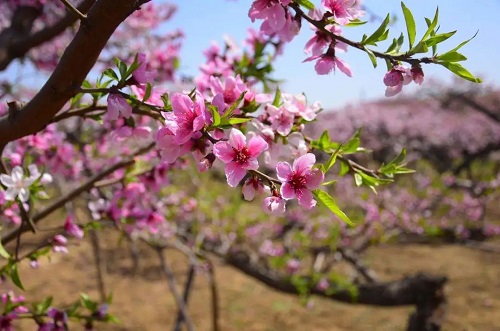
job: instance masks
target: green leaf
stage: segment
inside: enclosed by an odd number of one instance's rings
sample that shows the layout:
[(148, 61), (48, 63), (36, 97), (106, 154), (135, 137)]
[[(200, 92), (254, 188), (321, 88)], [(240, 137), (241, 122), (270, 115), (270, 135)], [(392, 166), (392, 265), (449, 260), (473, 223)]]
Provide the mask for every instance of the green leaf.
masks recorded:
[(104, 75), (113, 79), (117, 80), (117, 81), (119, 80), (118, 76), (114, 70), (110, 68), (106, 69), (103, 73), (103, 75)]
[(340, 164), (340, 168), (339, 175), (342, 176), (346, 175), (349, 171), (350, 169), (349, 165), (346, 161), (342, 160), (341, 160)]
[(358, 19), (354, 19), (356, 20), (352, 20), (347, 24), (343, 26), (348, 27), (350, 27), (363, 25), (367, 23), (369, 21), (362, 21)]
[(365, 47), (365, 51), (368, 55), (371, 61), (374, 68), (376, 68), (378, 63), (377, 64), (377, 59), (372, 51), (366, 48)]
[(10, 276), (13, 283), (19, 288), (23, 290), (24, 290), (24, 288), (20, 279), (18, 272), (17, 263), (13, 263), (10, 268)]
[(327, 130), (325, 130), (322, 134), (319, 139), (312, 141), (311, 144), (312, 147), (323, 151), (327, 150), (330, 144), (330, 139), (329, 134)]
[(48, 309), (51, 305), (53, 301), (53, 297), (51, 296), (50, 296), (46, 298), (41, 302), (34, 305), (34, 306), (36, 314), (40, 314), (38, 315), (44, 314), (46, 313)]
[(138, 54), (136, 54), (134, 58), (134, 60), (132, 64), (128, 69), (125, 74), (125, 75), (126, 76), (121, 78), (126, 78), (132, 74), (142, 63), (143, 62), (139, 63), (138, 60)]
[(422, 53), (427, 53), (428, 51), (428, 47), (425, 42), (420, 41), (410, 52), (411, 54)]
[(453, 31), (445, 33), (437, 34), (429, 38), (425, 41), (425, 44), (429, 47), (434, 46), (448, 39), (456, 33), (456, 29), (455, 31)]
[(247, 122), (252, 120), (252, 118), (251, 118), (233, 117), (228, 120), (228, 124), (231, 125), (239, 124)]
[(281, 96), (281, 92), (279, 88), (277, 88), (275, 94), (275, 96), (272, 103), (273, 106), (278, 107), (280, 106)]
[(451, 51), (446, 53), (445, 53), (436, 57), (436, 58), (438, 61), (447, 62), (458, 62), (467, 60), (467, 57), (460, 53), (455, 51)]
[(476, 37), (479, 31), (475, 31), (477, 32), (469, 39), (461, 43), (457, 46), (448, 52), (453, 52), (458, 50), (469, 42)]
[(337, 216), (342, 220), (349, 225), (353, 226), (354, 224), (349, 218), (338, 206), (333, 198), (326, 192), (322, 190), (318, 189), (317, 189), (312, 192), (319, 202), (320, 202)]
[(221, 117), (218, 111), (218, 108), (212, 105), (208, 106), (208, 108), (211, 111), (213, 120), (212, 127), (218, 127), (221, 123)]
[(436, 27), (438, 22), (439, 16), (439, 9), (437, 6), (436, 11), (434, 17), (430, 24), (429, 23), (428, 28), (421, 40), (425, 42), (427, 39), (429, 37)]
[(360, 187), (363, 183), (363, 179), (359, 173), (355, 173), (354, 176), (356, 186)]
[(127, 67), (125, 63), (120, 61), (118, 67), (120, 73), (120, 77), (123, 82), (127, 77), (126, 72), (127, 74)]
[(336, 183), (338, 181), (336, 180), (331, 180), (327, 182), (324, 182), (320, 185), (324, 186), (328, 186)]
[(244, 93), (241, 93), (237, 100), (231, 104), (231, 106), (226, 110), (222, 116), (222, 118), (227, 118), (231, 116), (234, 111), (238, 106), (244, 98), (246, 91), (242, 92)]
[(387, 27), (390, 21), (390, 14), (387, 14), (387, 16), (379, 27), (373, 34), (366, 38), (363, 38), (362, 43), (363, 44), (370, 44), (374, 45), (378, 41), (385, 40), (387, 37), (388, 30), (386, 30)]
[(83, 293), (80, 293), (81, 302), (83, 307), (91, 311), (92, 312), (96, 311), (98, 307), (98, 303), (90, 299), (90, 298), (87, 294)]
[(351, 154), (356, 153), (360, 145), (360, 139), (361, 129), (358, 129), (355, 133), (350, 139), (344, 146), (342, 149), (342, 153), (345, 154)]
[(92, 84), (87, 80), (84, 80), (82, 84), (82, 87), (88, 89), (93, 88)]
[(404, 36), (402, 32), (398, 39), (394, 38), (392, 43), (387, 50), (386, 53), (393, 54), (398, 54), (404, 41)]
[(8, 252), (2, 244), (0, 240), (0, 256), (1, 256), (6, 259), (9, 259), (10, 258), (10, 254)]
[(451, 62), (439, 62), (439, 64), (440, 64), (458, 76), (472, 82), (477, 83), (481, 83), (482, 81), (481, 79), (476, 77), (466, 69), (464, 67), (457, 63)]
[(146, 86), (146, 90), (143, 98), (142, 101), (143, 102), (147, 101), (151, 95), (152, 89), (152, 87), (150, 83), (148, 82)]
[(308, 0), (295, 0), (294, 2), (308, 9), (309, 10), (311, 10), (315, 8), (314, 4)]
[(330, 157), (326, 164), (324, 166), (324, 171), (322, 172), (326, 173), (335, 163), (338, 155), (341, 149), (342, 145), (341, 143)]
[(416, 32), (416, 26), (414, 18), (411, 12), (405, 5), (402, 1), (401, 4), (406, 24), (409, 41), (409, 48), (411, 49), (415, 40)]

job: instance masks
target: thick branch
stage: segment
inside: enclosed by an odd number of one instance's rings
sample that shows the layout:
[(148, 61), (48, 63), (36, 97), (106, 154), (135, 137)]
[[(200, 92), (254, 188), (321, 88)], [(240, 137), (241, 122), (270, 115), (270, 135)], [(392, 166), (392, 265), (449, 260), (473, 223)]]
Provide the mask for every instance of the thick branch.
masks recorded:
[[(23, 57), (30, 49), (40, 45), (52, 39), (62, 33), (62, 32), (76, 21), (76, 17), (72, 13), (68, 13), (54, 24), (32, 34), (30, 34), (31, 26), (38, 15), (35, 17), (29, 16), (25, 18), (25, 22), (30, 22), (29, 26), (29, 30), (25, 29), (22, 32), (13, 28), (13, 24), (9, 27), (3, 30), (0, 34), (0, 71), (6, 69), (11, 62), (17, 58)], [(95, 0), (84, 0), (77, 8), (79, 12), (86, 13), (95, 2)], [(25, 7), (34, 10), (36, 10), (32, 7)], [(12, 21), (14, 23), (15, 15)]]
[[(362, 304), (380, 306), (393, 306), (416, 305), (420, 304), (421, 299), (427, 293), (431, 294), (441, 289), (447, 281), (447, 277), (435, 277), (422, 274), (419, 274), (394, 281), (365, 284), (357, 285), (358, 294), (354, 295), (351, 291), (340, 289), (332, 293), (312, 288), (310, 293), (337, 301), (353, 304)], [(274, 274), (256, 262), (251, 261), (250, 257), (244, 253), (234, 253), (226, 258), (226, 262), (230, 265), (270, 287), (281, 292), (293, 294), (299, 294), (297, 288), (290, 282), (282, 277)]]
[(78, 91), (83, 81), (96, 62), (100, 53), (119, 24), (144, 1), (134, 0), (98, 0), (90, 10), (86, 22), (81, 25), (75, 37), (65, 51), (57, 67), (49, 79), (36, 96), (22, 109), (12, 116), (0, 118), (0, 145), (5, 143), (42, 130), (45, 126), (72, 96)]

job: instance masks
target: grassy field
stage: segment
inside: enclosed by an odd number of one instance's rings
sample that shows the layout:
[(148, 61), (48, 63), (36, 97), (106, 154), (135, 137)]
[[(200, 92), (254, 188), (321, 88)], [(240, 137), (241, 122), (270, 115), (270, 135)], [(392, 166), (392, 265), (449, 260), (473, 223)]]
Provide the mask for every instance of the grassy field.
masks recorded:
[[(404, 330), (411, 307), (395, 308), (383, 308), (342, 304), (314, 297), (309, 307), (302, 306), (296, 297), (276, 292), (221, 263), (216, 262), (216, 277), (220, 300), (220, 318), (221, 330), (277, 331), (282, 330), (350, 330)], [(455, 331), (472, 330), (500, 331), (500, 255), (458, 246), (389, 245), (371, 248), (364, 260), (375, 269), (381, 279), (396, 279), (406, 275), (421, 271), (449, 276), (450, 281), (446, 289), (449, 302), (447, 319), (444, 330)], [(154, 252), (145, 247), (140, 247), (141, 258), (139, 269), (133, 270), (133, 263), (126, 245), (118, 243), (116, 236), (103, 233), (101, 237), (105, 262), (105, 276), (106, 290), (113, 292), (114, 302), (110, 312), (121, 318), (121, 324), (98, 325), (98, 330), (131, 331), (149, 330), (153, 331), (170, 330), (176, 317), (176, 307)], [(27, 263), (22, 266), (20, 273), (27, 291), (27, 298), (42, 298), (47, 295), (54, 295), (57, 302), (68, 303), (77, 298), (79, 292), (83, 291), (97, 298), (94, 261), (91, 246), (88, 239), (70, 247), (71, 255), (54, 255), (50, 262), (44, 258), (38, 271), (29, 271)], [(189, 305), (189, 311), (198, 330), (210, 330), (210, 295), (207, 279), (203, 274), (197, 274)], [(185, 258), (175, 251), (167, 251), (167, 260), (175, 271), (178, 282), (184, 283), (187, 268)], [(23, 324), (19, 330), (34, 330), (33, 324)], [(3, 291), (10, 288), (8, 284), (1, 284)]]

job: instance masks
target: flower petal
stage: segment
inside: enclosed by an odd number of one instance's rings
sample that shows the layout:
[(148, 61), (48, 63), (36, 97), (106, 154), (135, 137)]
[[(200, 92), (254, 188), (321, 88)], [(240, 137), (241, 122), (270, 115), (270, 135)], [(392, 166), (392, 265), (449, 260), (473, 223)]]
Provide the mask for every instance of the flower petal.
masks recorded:
[(305, 184), (308, 189), (312, 190), (317, 188), (320, 186), (324, 179), (324, 175), (322, 171), (318, 169), (314, 169), (305, 174), (305, 178), (306, 182)]
[(294, 161), (293, 166), (293, 171), (299, 174), (303, 174), (305, 170), (310, 170), (315, 163), (316, 159), (315, 155), (311, 153), (308, 153), (303, 155)]
[(296, 197), (296, 193), (294, 189), (291, 184), (287, 183), (284, 183), (281, 187), (280, 191), (283, 198), (284, 199), (288, 200), (293, 199)]
[(28, 190), (25, 188), (21, 188), (19, 191), (19, 197), (22, 202), (27, 202), (29, 198), (29, 190)]
[(1, 174), (0, 177), (0, 182), (7, 187), (13, 187), (15, 185), (11, 177), (5, 174)]
[(24, 173), (22, 167), (18, 166), (15, 166), (12, 171), (11, 173), (11, 177), (13, 182), (18, 182), (22, 180), (24, 176)]
[(256, 191), (254, 187), (253, 182), (251, 179), (247, 179), (244, 184), (242, 190), (243, 196), (245, 200), (250, 201), (254, 199)]
[(268, 143), (260, 136), (255, 136), (249, 140), (248, 146), (249, 152), (251, 156), (256, 158), (257, 157), (264, 151), (268, 149)]
[(173, 112), (174, 112), (175, 115), (181, 114), (180, 115), (187, 113), (185, 112), (191, 112), (191, 107), (193, 103), (191, 99), (186, 95), (179, 93), (174, 93), (171, 98)]
[(4, 193), (5, 199), (8, 201), (15, 201), (16, 198), (19, 192), (20, 191), (16, 188), (11, 187), (13, 188), (8, 188)]
[(218, 142), (214, 145), (213, 150), (213, 151), (217, 158), (218, 158), (223, 162), (227, 164), (228, 163), (234, 160), (235, 154), (233, 147), (227, 142), (223, 141), (224, 142)]
[(240, 131), (236, 129), (232, 128), (230, 132), (229, 140), (228, 141), (231, 146), (239, 150), (244, 148), (245, 146), (246, 148), (246, 138), (244, 134)]
[(352, 77), (352, 71), (349, 65), (345, 62), (337, 57), (336, 56), (335, 61), (336, 65), (338, 69), (349, 77)]
[(303, 208), (309, 209), (313, 208), (316, 204), (316, 202), (313, 198), (312, 192), (310, 190), (304, 189), (300, 189), (298, 190), (297, 191), (297, 195), (299, 203)]
[(236, 187), (246, 174), (246, 170), (241, 167), (241, 166), (234, 162), (230, 162), (232, 163), (227, 164), (225, 170), (227, 181), (229, 186), (234, 187)]
[(293, 173), (291, 167), (289, 163), (285, 162), (278, 162), (276, 166), (277, 176), (280, 181), (285, 182), (291, 177)]

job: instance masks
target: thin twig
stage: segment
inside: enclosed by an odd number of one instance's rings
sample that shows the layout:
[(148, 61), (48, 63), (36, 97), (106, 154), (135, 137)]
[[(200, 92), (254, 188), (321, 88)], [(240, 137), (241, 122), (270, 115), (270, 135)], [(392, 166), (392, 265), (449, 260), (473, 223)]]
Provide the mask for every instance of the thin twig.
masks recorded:
[[(50, 205), (32, 217), (32, 220), (35, 224), (45, 218), (68, 202), (79, 196), (82, 193), (91, 189), (95, 183), (101, 180), (119, 169), (127, 167), (135, 163), (134, 157), (146, 153), (156, 145), (154, 142), (140, 149), (133, 154), (129, 158), (117, 163), (94, 176), (80, 186), (58, 199)], [(4, 235), (1, 241), (3, 245), (7, 244), (16, 238), (19, 232), (23, 233), (31, 229), (26, 226), (22, 226)]]
[(217, 286), (215, 275), (215, 270), (214, 266), (212, 262), (202, 251), (198, 250), (195, 252), (179, 240), (175, 239), (171, 241), (172, 246), (179, 251), (187, 256), (190, 260), (193, 265), (200, 265), (199, 258), (202, 258), (204, 262), (208, 264), (208, 277), (210, 288), (211, 293), (212, 323), (212, 331), (219, 331), (219, 302)]
[(6, 145), (7, 144), (0, 144), (0, 174), (7, 174), (7, 168), (4, 162), (2, 157), (3, 151)]
[(188, 331), (194, 331), (194, 327), (191, 319), (188, 314), (186, 304), (181, 296), (178, 291), (177, 284), (173, 273), (166, 261), (162, 248), (155, 248), (158, 255), (163, 272), (167, 280), (168, 285), (173, 295), (179, 310), (181, 311), (186, 327)]
[(86, 21), (87, 17), (87, 16), (82, 13), (67, 0), (60, 0), (67, 8), (79, 18), (82, 22)]
[(102, 268), (102, 260), (101, 249), (98, 235), (96, 230), (92, 229), (89, 233), (91, 240), (93, 252), (96, 271), (96, 279), (100, 296), (101, 301), (104, 302), (107, 298), (104, 279), (104, 274)]
[[(195, 267), (192, 263), (188, 271), (186, 283), (184, 289), (183, 295), (183, 299), (186, 305), (188, 304), (189, 295), (192, 287), (195, 274)], [(184, 321), (182, 312), (179, 310), (177, 314), (176, 322), (174, 327), (174, 331), (181, 331), (181, 327), (183, 322)]]
[(376, 57), (389, 60), (393, 62), (398, 61), (406, 62), (413, 65), (423, 63), (435, 63), (435, 59), (427, 57), (418, 58), (411, 58), (412, 54), (392, 55), (368, 49), (366, 46), (359, 42), (355, 42), (348, 39), (342, 36), (337, 35), (325, 28), (326, 24), (323, 20), (318, 21), (313, 19), (304, 13), (300, 6), (296, 4), (292, 3), (289, 6), (293, 8), (296, 12), (299, 15), (314, 26), (319, 30), (324, 33), (331, 37), (335, 41), (340, 41), (350, 46), (365, 52), (370, 52)]
[(219, 317), (219, 301), (215, 272), (213, 265), (208, 259), (207, 261), (209, 264), (209, 279), (211, 295), (212, 320), (212, 331), (219, 331), (219, 323), (218, 325)]
[(338, 248), (339, 253), (341, 254), (345, 261), (349, 262), (359, 274), (361, 274), (365, 280), (369, 283), (375, 283), (376, 281), (375, 275), (374, 275), (372, 270), (371, 270), (359, 261), (358, 257), (351, 252), (347, 250), (342, 248)]

